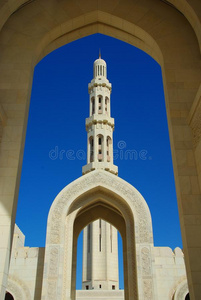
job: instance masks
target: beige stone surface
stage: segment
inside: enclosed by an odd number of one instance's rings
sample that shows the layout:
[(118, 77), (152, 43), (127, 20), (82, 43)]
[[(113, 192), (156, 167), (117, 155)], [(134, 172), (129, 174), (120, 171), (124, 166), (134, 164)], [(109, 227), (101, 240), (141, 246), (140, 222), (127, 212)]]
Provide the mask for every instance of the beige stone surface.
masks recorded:
[(84, 228), (83, 235), (83, 252), (82, 285), (82, 289), (85, 290), (87, 285), (89, 290), (112, 290), (112, 286), (115, 290), (119, 290), (119, 279), (118, 256), (118, 248), (117, 233), (117, 229), (110, 224), (104, 221), (105, 220), (98, 219)]
[(115, 291), (95, 291), (91, 290), (89, 291), (79, 290), (77, 291), (76, 292), (76, 300), (85, 300), (89, 299), (98, 300), (110, 300), (108, 299), (115, 300), (123, 300), (124, 298), (124, 292), (123, 290)]
[(15, 229), (13, 239), (11, 259), (9, 271), (8, 282), (6, 290), (13, 295), (15, 300), (37, 300), (41, 299), (41, 292), (43, 275), (44, 263), (44, 248), (28, 247), (24, 247), (25, 236), (15, 224)]
[[(1, 299), (3, 295), (7, 279), (10, 243), (13, 231), (21, 167), (33, 70), (36, 63), (45, 55), (60, 46), (87, 35), (98, 32), (109, 35), (129, 43), (145, 51), (160, 63), (162, 70), (171, 145), (181, 227), (191, 299), (199, 299), (201, 294), (201, 284), (199, 279), (201, 243), (200, 239), (201, 227), (199, 219), (200, 211), (199, 206), (200, 192), (197, 186), (198, 181), (200, 186), (200, 138), (195, 149), (194, 135), (199, 136), (200, 118), (196, 118), (196, 126), (192, 127), (187, 117), (192, 106), (200, 85), (201, 72), (200, 67), (200, 41), (201, 37), (200, 14), (200, 0), (173, 0), (165, 2), (156, 0), (131, 1), (127, 0), (117, 1), (94, 1), (90, 0), (76, 1), (64, 1), (46, 0), (26, 2), (21, 0), (1, 1), (0, 14), (1, 29), (0, 36), (0, 102), (7, 117), (7, 121), (3, 126), (0, 163), (1, 181), (1, 204), (0, 213), (1, 235), (5, 237), (0, 244), (1, 261), (0, 270), (0, 281), (2, 285)], [(181, 149), (187, 153), (183, 156), (188, 156), (187, 151), (191, 151), (191, 165), (184, 157), (181, 168), (178, 161), (178, 153)], [(200, 108), (195, 107), (195, 117)], [(13, 132), (7, 142), (8, 132)], [(192, 220), (189, 225), (189, 216)]]
[(94, 170), (79, 178), (64, 188), (55, 199), (51, 207), (48, 218), (45, 257), (45, 264), (46, 272), (44, 273), (42, 295), (42, 299), (53, 299), (63, 297), (67, 299), (75, 299), (76, 250), (77, 244), (77, 239), (80, 232), (86, 225), (98, 219), (102, 219), (116, 227), (120, 231), (123, 241), (124, 265), (125, 287), (125, 300), (136, 298), (143, 299), (147, 294), (152, 299), (157, 299), (154, 272), (154, 261), (151, 256), (153, 247), (153, 240), (151, 218), (147, 204), (142, 196), (134, 187), (115, 175), (103, 170)]
[[(63, 262), (62, 257), (65, 258), (66, 250), (62, 245), (62, 241), (60, 238), (60, 245), (55, 246), (51, 246), (50, 257), (47, 257), (49, 245), (46, 246), (46, 262), (44, 265), (44, 248), (30, 248), (24, 246), (25, 237), (18, 227), (15, 226), (10, 267), (8, 279), (7, 291), (12, 294), (15, 300), (40, 300), (42, 291), (42, 279), (46, 280), (47, 272), (52, 274), (51, 279), (49, 286), (50, 290), (47, 299), (60, 299), (61, 296), (59, 291), (53, 283), (59, 281), (57, 275), (61, 278), (65, 278), (65, 268), (58, 268), (59, 261)], [(145, 244), (137, 243), (136, 248), (138, 269), (136, 269), (140, 293), (139, 299), (146, 299), (175, 300), (184, 300), (189, 291), (187, 283), (183, 252), (180, 248), (176, 248), (173, 252), (169, 247), (154, 247), (151, 241)], [(93, 285), (93, 289), (85, 290), (85, 284), (82, 290), (73, 291), (72, 296), (77, 300), (120, 300), (129, 299), (125, 294), (129, 291), (119, 290), (116, 285), (116, 290), (112, 290), (106, 285), (112, 282), (100, 282), (100, 276), (104, 277), (103, 272), (107, 272), (108, 278), (112, 279), (113, 273), (113, 267), (118, 267), (118, 263), (115, 263), (108, 254), (102, 251), (101, 264), (99, 264), (99, 258), (96, 257), (96, 262), (93, 267), (93, 278), (91, 278), (91, 283), (87, 283)], [(90, 212), (95, 218), (99, 213), (103, 217), (108, 211), (96, 205)], [(102, 228), (107, 234), (109, 224), (103, 221)], [(92, 223), (99, 231), (99, 219)], [(126, 265), (125, 270), (130, 267), (127, 258), (124, 262)], [(110, 258), (106, 267), (104, 264), (104, 258)], [(103, 284), (102, 289), (95, 285), (98, 277), (98, 284)], [(78, 216), (77, 223), (85, 219)], [(151, 283), (155, 286), (155, 291), (151, 290)], [(83, 261), (87, 262), (86, 256), (83, 256)], [(98, 251), (94, 251), (93, 255), (97, 256)], [(94, 241), (93, 244), (98, 247), (98, 243)], [(98, 236), (94, 230), (95, 238)], [(54, 225), (50, 221), (49, 226)], [(149, 227), (150, 232), (153, 230)], [(119, 270), (115, 270), (117, 274)], [(65, 282), (62, 286), (65, 287)], [(72, 263), (69, 258), (70, 264)], [(117, 217), (116, 221), (119, 221)]]

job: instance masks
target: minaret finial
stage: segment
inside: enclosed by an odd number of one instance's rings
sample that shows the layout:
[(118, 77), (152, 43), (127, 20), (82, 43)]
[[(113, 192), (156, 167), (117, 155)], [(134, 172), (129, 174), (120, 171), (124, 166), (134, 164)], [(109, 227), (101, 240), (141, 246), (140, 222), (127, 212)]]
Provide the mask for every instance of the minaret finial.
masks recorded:
[(99, 59), (101, 59), (101, 49), (99, 47)]

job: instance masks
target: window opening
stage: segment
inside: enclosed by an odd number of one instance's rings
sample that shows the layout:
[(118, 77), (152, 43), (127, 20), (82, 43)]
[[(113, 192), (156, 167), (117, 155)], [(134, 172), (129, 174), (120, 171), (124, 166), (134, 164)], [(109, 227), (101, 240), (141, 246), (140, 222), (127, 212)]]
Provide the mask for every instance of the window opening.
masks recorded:
[(94, 154), (94, 148), (93, 137), (91, 137), (89, 142), (90, 148), (90, 162), (93, 162)]
[(92, 98), (92, 116), (95, 112), (95, 100), (96, 99)]
[(105, 101), (105, 110), (107, 113), (108, 110), (108, 106), (107, 108), (108, 104), (108, 98), (106, 96)]
[(99, 97), (98, 100), (99, 104), (98, 105), (98, 113), (100, 114), (102, 111), (102, 97)]

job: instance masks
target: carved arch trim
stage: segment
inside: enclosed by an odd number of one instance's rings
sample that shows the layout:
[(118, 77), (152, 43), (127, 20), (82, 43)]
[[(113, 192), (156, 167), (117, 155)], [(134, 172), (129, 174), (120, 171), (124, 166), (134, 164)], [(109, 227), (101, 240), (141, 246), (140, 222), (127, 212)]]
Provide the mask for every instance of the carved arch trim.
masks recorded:
[[(56, 298), (63, 299), (74, 299), (74, 294), (72, 286), (74, 269), (73, 256), (74, 251), (73, 244), (73, 240), (75, 237), (74, 224), (80, 213), (83, 209), (90, 210), (90, 206), (98, 203), (103, 206), (106, 205), (109, 209), (113, 210), (123, 218), (126, 225), (125, 229), (127, 254), (128, 259), (126, 272), (129, 280), (126, 299), (138, 298), (138, 289), (140, 289), (139, 294), (139, 298), (144, 294), (145, 299), (148, 294), (150, 300), (154, 299), (153, 281), (151, 259), (151, 247), (153, 247), (153, 242), (152, 225), (150, 212), (145, 200), (139, 192), (132, 186), (120, 178), (108, 172), (95, 170), (79, 178), (64, 188), (55, 199), (50, 209), (48, 219), (45, 260), (46, 271), (43, 283), (43, 294), (42, 299), (52, 300)], [(141, 290), (142, 284), (138, 284), (137, 273), (140, 269), (141, 262), (137, 263), (135, 247), (143, 248), (142, 254), (145, 252), (143, 259), (148, 262), (149, 270), (144, 267), (144, 272), (142, 278), (145, 289), (145, 293)]]
[(31, 297), (30, 292), (26, 284), (20, 279), (17, 276), (11, 275), (8, 276), (8, 282), (6, 291), (7, 290), (14, 298), (14, 300), (31, 300)]
[(176, 288), (176, 290), (173, 296), (172, 300), (185, 300), (186, 295), (189, 293), (188, 285), (187, 280), (184, 280), (178, 284)]
[(122, 211), (128, 210), (128, 206), (135, 217), (135, 234), (136, 238), (139, 238), (137, 242), (142, 243), (153, 243), (152, 225), (150, 212), (145, 200), (139, 192), (131, 185), (122, 179), (105, 171), (94, 171), (81, 177), (71, 183), (62, 190), (55, 199), (50, 209), (48, 218), (47, 239), (47, 244), (59, 244), (64, 233), (64, 228), (60, 225), (65, 223), (65, 219), (71, 209), (72, 205), (76, 205), (78, 207), (82, 205), (82, 199), (79, 198), (86, 193), (95, 189), (104, 189), (111, 192), (112, 197), (114, 201), (113, 202), (116, 207)]

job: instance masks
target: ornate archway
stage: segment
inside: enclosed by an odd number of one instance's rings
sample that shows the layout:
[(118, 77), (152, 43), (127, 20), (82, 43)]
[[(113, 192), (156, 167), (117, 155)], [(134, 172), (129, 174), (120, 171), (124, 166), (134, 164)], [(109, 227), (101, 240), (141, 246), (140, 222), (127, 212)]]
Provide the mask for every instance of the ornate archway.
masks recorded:
[(28, 288), (24, 282), (15, 276), (13, 275), (9, 275), (8, 280), (7, 291), (13, 296), (14, 300), (31, 300), (31, 297), (30, 292)]
[(186, 280), (185, 280), (181, 282), (177, 287), (173, 297), (173, 300), (186, 300), (186, 297), (189, 293), (188, 285)]
[[(144, 199), (138, 191), (128, 183), (114, 175), (104, 171), (93, 171), (70, 184), (65, 188), (61, 192), (55, 199), (50, 210), (48, 219), (47, 238), (45, 258), (45, 263), (47, 270), (43, 283), (42, 299), (75, 299), (75, 281), (76, 241), (80, 230), (92, 221), (98, 218), (102, 218), (117, 227), (124, 237), (125, 299), (140, 299), (146, 296), (150, 299), (156, 299), (154, 288), (154, 280), (151, 253), (153, 245), (152, 226), (150, 213), (147, 205)], [(140, 258), (136, 259), (136, 252)]]

